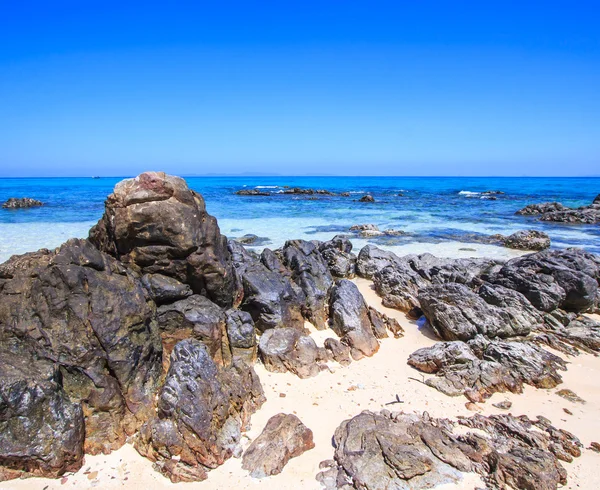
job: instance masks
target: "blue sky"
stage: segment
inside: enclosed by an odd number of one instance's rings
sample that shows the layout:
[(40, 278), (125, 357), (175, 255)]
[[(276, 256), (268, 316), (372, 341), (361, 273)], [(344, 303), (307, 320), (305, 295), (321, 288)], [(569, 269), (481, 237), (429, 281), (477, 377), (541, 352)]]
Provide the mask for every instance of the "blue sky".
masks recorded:
[(153, 168), (184, 175), (257, 173), (295, 175), (600, 175), (600, 9), (591, 2), (466, 2), (386, 1), (126, 2), (23, 2), (0, 1), (0, 176), (129, 175)]

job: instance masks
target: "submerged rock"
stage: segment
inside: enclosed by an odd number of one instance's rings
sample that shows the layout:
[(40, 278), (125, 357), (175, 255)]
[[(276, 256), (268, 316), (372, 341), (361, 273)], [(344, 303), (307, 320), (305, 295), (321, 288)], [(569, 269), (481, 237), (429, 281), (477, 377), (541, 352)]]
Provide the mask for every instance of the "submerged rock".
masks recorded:
[(36, 207), (42, 206), (45, 204), (38, 200), (26, 197), (24, 198), (10, 198), (2, 204), (2, 208), (9, 209), (18, 209)]
[(256, 189), (242, 189), (237, 191), (236, 190), (235, 194), (243, 196), (269, 196), (272, 195), (268, 192), (263, 191)]
[(357, 201), (362, 202), (366, 202), (371, 203), (375, 202), (375, 199), (370, 195), (364, 195)]
[(543, 250), (549, 248), (551, 244), (550, 238), (546, 233), (535, 230), (526, 230), (522, 231), (519, 231), (506, 237), (502, 237), (501, 240), (504, 245), (509, 248), (524, 250)]
[(204, 201), (201, 195), (189, 189), (184, 180), (161, 172), (146, 172), (133, 179), (126, 179), (116, 185), (113, 193), (106, 199), (104, 216), (90, 231), (90, 240), (99, 249), (111, 255), (131, 267), (145, 273), (166, 275), (189, 285), (195, 293), (205, 295), (220, 306), (229, 307), (239, 303), (241, 295), (227, 246), (227, 238), (221, 234), (216, 219), (207, 213)]
[(157, 415), (146, 423), (141, 429), (135, 440), (135, 448), (143, 455), (155, 463), (155, 468), (174, 482), (205, 480), (207, 470), (217, 467), (233, 455), (240, 455), (241, 449), (239, 445), (241, 434), (250, 417), (265, 401), (260, 381), (251, 367), (237, 357), (230, 366), (219, 367), (213, 361), (205, 345), (197, 340), (189, 339), (178, 342), (171, 355), (170, 368), (158, 398)]
[(270, 418), (262, 432), (251, 444), (243, 455), (242, 468), (250, 472), (251, 477), (260, 478), (279, 474), (290, 459), (299, 456), (308, 450), (314, 448), (313, 433), (295, 415), (280, 413)]
[(545, 221), (571, 223), (593, 224), (600, 223), (600, 201), (598, 195), (590, 205), (577, 208), (572, 208), (566, 207), (559, 203), (555, 202), (529, 205), (515, 213), (519, 215), (532, 216), (539, 216), (538, 220)]

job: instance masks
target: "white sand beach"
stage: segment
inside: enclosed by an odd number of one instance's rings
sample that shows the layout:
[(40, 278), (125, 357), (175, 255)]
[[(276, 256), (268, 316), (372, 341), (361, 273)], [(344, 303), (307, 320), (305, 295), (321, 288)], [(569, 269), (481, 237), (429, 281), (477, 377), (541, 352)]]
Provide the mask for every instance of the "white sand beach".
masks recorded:
[[(303, 380), (290, 373), (280, 374), (267, 372), (260, 363), (255, 366), (268, 400), (252, 418), (252, 425), (243, 438), (244, 448), (259, 435), (270, 417), (280, 412), (296, 414), (314, 433), (315, 448), (290, 461), (280, 474), (262, 479), (253, 479), (241, 467), (241, 459), (232, 458), (220, 467), (210, 472), (207, 481), (174, 484), (154, 470), (151, 462), (140, 456), (130, 443), (108, 455), (86, 456), (82, 470), (57, 480), (34, 478), (0, 483), (1, 490), (33, 489), (46, 490), (75, 488), (80, 489), (158, 489), (169, 488), (217, 490), (226, 488), (289, 489), (319, 489), (320, 485), (315, 479), (320, 462), (333, 457), (332, 435), (341, 422), (365, 410), (379, 411), (383, 408), (406, 411), (427, 412), (434, 417), (454, 418), (474, 414), (465, 407), (466, 398), (446, 396), (420, 382), (422, 375), (406, 363), (408, 356), (417, 349), (431, 345), (436, 341), (430, 332), (421, 330), (401, 312), (385, 308), (367, 280), (354, 279), (368, 303), (400, 322), (406, 333), (399, 339), (389, 338), (382, 340), (379, 352), (347, 367), (332, 365), (330, 372), (324, 371), (315, 377)], [(527, 415), (531, 418), (541, 415), (551, 420), (554, 426), (570, 431), (580, 439), (584, 446), (581, 457), (570, 464), (563, 463), (568, 471), (567, 489), (595, 490), (600, 488), (600, 454), (587, 449), (592, 441), (600, 441), (600, 358), (585, 354), (568, 359), (569, 369), (563, 373), (563, 383), (554, 389), (544, 390), (526, 386), (523, 394), (496, 393), (485, 404), (476, 404), (483, 414), (504, 413), (491, 404), (505, 399), (513, 402), (509, 412), (515, 415)], [(440, 489), (473, 489), (484, 486), (478, 475), (468, 473), (462, 481), (436, 487)], [(570, 402), (556, 395), (556, 390), (568, 387), (587, 402), (583, 405)], [(335, 336), (331, 330), (318, 332), (312, 329), (317, 344), (329, 336)], [(385, 405), (394, 400), (397, 394), (403, 404)]]

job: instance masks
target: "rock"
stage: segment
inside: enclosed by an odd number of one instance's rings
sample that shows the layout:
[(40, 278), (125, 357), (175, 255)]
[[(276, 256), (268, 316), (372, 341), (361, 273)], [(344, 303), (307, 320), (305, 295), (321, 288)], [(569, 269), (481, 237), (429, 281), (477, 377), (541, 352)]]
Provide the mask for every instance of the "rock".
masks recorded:
[(342, 279), (333, 286), (329, 300), (330, 306), (330, 326), (340, 338), (342, 343), (350, 346), (353, 359), (358, 360), (365, 356), (370, 357), (378, 351), (379, 343), (373, 332), (373, 326), (369, 315), (369, 311), (364, 299), (357, 286), (349, 280)]
[(559, 309), (557, 309), (544, 315), (544, 323), (543, 327), (537, 329), (537, 334), (533, 340), (538, 343), (547, 345), (552, 348), (569, 355), (578, 355), (580, 351), (592, 354), (600, 351), (600, 323), (588, 317), (566, 312)]
[(385, 229), (383, 233), (387, 236), (399, 236), (406, 235), (406, 232), (402, 231), (403, 230), (389, 229)]
[(174, 482), (202, 480), (206, 478), (206, 471), (220, 465), (233, 455), (239, 455), (241, 451), (239, 444), (241, 435), (250, 417), (265, 401), (260, 382), (253, 369), (237, 357), (230, 366), (220, 367), (215, 364), (204, 344), (194, 339), (187, 339), (178, 343), (173, 350), (168, 373), (163, 386), (159, 393), (156, 416), (144, 424), (135, 440), (135, 447), (139, 453), (154, 462), (157, 469)]
[(321, 361), (327, 360), (324, 349), (319, 349), (311, 336), (303, 335), (296, 329), (284, 327), (265, 331), (262, 335), (259, 342), (259, 355), (266, 369), (272, 372), (277, 372), (281, 373), (289, 371), (302, 378), (314, 377), (321, 371)]
[(36, 207), (42, 206), (45, 204), (38, 200), (26, 197), (24, 198), (10, 198), (2, 204), (2, 208), (9, 209), (18, 209)]
[(591, 442), (590, 445), (589, 449), (595, 452), (600, 453), (600, 443), (596, 442)]
[(369, 318), (371, 322), (374, 335), (379, 339), (385, 338), (388, 336), (387, 331), (391, 332), (395, 339), (403, 336), (404, 330), (395, 318), (391, 318), (375, 309), (369, 306)]
[(359, 202), (366, 202), (371, 203), (375, 202), (375, 199), (370, 195), (365, 195), (359, 199)]
[(462, 284), (452, 283), (426, 287), (421, 290), (418, 298), (420, 306), (432, 327), (440, 337), (446, 340), (470, 340), (480, 333), (488, 338), (499, 337), (503, 338), (529, 334), (533, 327), (543, 322), (542, 318), (523, 295), (513, 290), (491, 285), (482, 285), (477, 294)]
[(546, 233), (535, 230), (527, 230), (525, 231), (519, 231), (507, 237), (503, 237), (504, 246), (515, 249), (526, 250), (543, 250), (549, 248), (551, 243), (550, 238)]
[(377, 230), (365, 230), (360, 232), (360, 236), (364, 238), (378, 237), (384, 235), (384, 232)]
[(580, 454), (581, 444), (572, 434), (556, 429), (541, 417), (536, 420), (508, 415), (496, 415), (485, 417), (479, 414), (459, 419), (459, 424), (485, 433), (469, 432), (460, 436), (454, 434), (454, 423), (446, 419), (431, 419), (428, 414), (390, 414), (384, 410), (378, 414), (366, 411), (340, 424), (334, 435), (335, 465), (328, 464), (316, 478), (329, 489), (404, 489), (419, 490), (445, 484), (455, 484), (461, 480), (461, 472), (478, 472), (492, 488), (502, 488), (507, 484), (514, 488), (533, 490), (550, 490), (566, 483), (567, 472), (559, 462)]
[(350, 197), (350, 193), (348, 192), (342, 192), (340, 195), (340, 196), (345, 197)]
[(0, 415), (0, 481), (29, 476), (58, 477), (67, 472), (76, 471), (83, 465), (84, 427), (84, 417), (80, 404), (72, 402), (61, 386), (60, 372), (51, 360), (38, 357), (31, 345), (3, 331), (0, 335)]
[(561, 389), (556, 392), (557, 395), (562, 397), (563, 398), (572, 402), (575, 403), (585, 404), (586, 402), (585, 400), (580, 397), (570, 389)]
[(194, 295), (171, 304), (160, 306), (157, 311), (157, 318), (163, 342), (163, 363), (165, 370), (168, 369), (168, 361), (171, 356), (171, 352), (175, 344), (181, 340), (189, 338), (194, 338), (204, 343), (212, 359), (220, 366), (229, 364), (231, 360), (231, 354), (228, 340), (225, 314), (219, 307), (204, 296)]
[(565, 250), (548, 250), (509, 260), (499, 271), (491, 275), (491, 281), (495, 283), (520, 292), (539, 310), (548, 312), (560, 308), (570, 311), (582, 312), (596, 309), (598, 302), (598, 281), (600, 277), (600, 259), (596, 256), (579, 249), (569, 249)]
[(394, 253), (380, 249), (373, 245), (367, 245), (360, 250), (357, 260), (357, 272), (359, 276), (368, 279), (373, 279), (374, 275), (379, 271), (390, 265), (400, 262), (400, 259)]
[(573, 223), (594, 224), (600, 222), (600, 204), (596, 198), (590, 205), (577, 208), (568, 208), (557, 202), (528, 205), (524, 208), (516, 212), (516, 214), (530, 216), (532, 215), (539, 216), (539, 220), (544, 221)]
[(511, 402), (507, 400), (503, 400), (503, 401), (497, 403), (491, 404), (495, 407), (502, 410), (509, 410), (512, 406), (512, 402)]
[(247, 234), (234, 240), (240, 243), (246, 245), (258, 246), (265, 245), (271, 243), (270, 239), (265, 237), (259, 237), (253, 234)]
[(355, 225), (352, 225), (349, 229), (352, 231), (379, 231), (379, 229), (377, 225), (371, 224), (359, 224)]
[(320, 253), (316, 244), (302, 240), (292, 240), (286, 242), (281, 251), (283, 262), (292, 273), (292, 279), (302, 290), (306, 298), (306, 318), (318, 329), (323, 329), (327, 327), (327, 301), (329, 290), (333, 283), (333, 279), (326, 261)]
[[(232, 252), (235, 268), (240, 277), (243, 290), (243, 301), (239, 308), (251, 314), (258, 331), (263, 332), (271, 328), (292, 327), (304, 332), (304, 323), (303, 312), (306, 299), (302, 290), (294, 285), (291, 280), (291, 272), (286, 270), (277, 257), (269, 249), (265, 249), (261, 257), (263, 262), (255, 258), (248, 254), (241, 245), (231, 241), (228, 246)], [(271, 269), (262, 262), (268, 263), (272, 268)], [(285, 276), (283, 270), (288, 274)]]
[(283, 194), (306, 195), (311, 195), (315, 194), (315, 190), (311, 189), (305, 189), (296, 187), (294, 188), (288, 188), (283, 191)]
[(228, 307), (238, 304), (241, 298), (241, 293), (232, 264), (226, 237), (221, 235), (215, 218), (207, 214), (202, 196), (189, 189), (184, 179), (167, 175), (161, 172), (146, 172), (133, 179), (126, 179), (116, 185), (113, 193), (106, 199), (104, 216), (90, 231), (90, 239), (96, 247), (142, 273), (160, 274), (171, 277), (190, 286), (195, 293), (205, 295), (221, 306)]
[(343, 278), (353, 278), (355, 274), (357, 257), (352, 252), (352, 243), (348, 239), (338, 235), (331, 240), (324, 242), (319, 245), (319, 251), (327, 263), (330, 272), (334, 277)]
[(449, 396), (464, 395), (472, 401), (481, 402), (497, 392), (506, 392), (521, 393), (524, 382), (539, 388), (551, 388), (563, 381), (557, 371), (566, 369), (566, 363), (560, 358), (530, 342), (520, 342), (490, 341), (480, 336), (467, 344), (459, 341), (438, 343), (431, 347), (419, 349), (409, 357), (408, 363), (419, 370), (437, 375), (425, 380), (426, 384)]
[(268, 192), (263, 191), (256, 189), (242, 189), (237, 191), (236, 190), (235, 194), (243, 196), (269, 196), (272, 195)]
[(227, 333), (232, 356), (233, 358), (240, 357), (249, 364), (253, 364), (256, 360), (257, 356), (257, 347), (256, 332), (253, 320), (250, 314), (239, 310), (231, 309), (225, 312), (226, 316)]
[[(57, 372), (52, 379), (45, 378), (44, 384), (56, 381), (65, 393), (56, 395), (54, 403), (64, 405), (67, 418), (71, 402), (80, 405), (85, 418), (85, 453), (106, 453), (121, 446), (129, 435), (133, 434), (152, 412), (154, 395), (161, 372), (162, 349), (154, 314), (155, 307), (137, 275), (106, 254), (99, 251), (87, 240), (72, 239), (53, 252), (45, 250), (14, 257), (0, 266), (0, 335), (18, 339), (27, 344), (40, 363), (49, 361)], [(37, 423), (24, 417), (22, 421), (33, 429)], [(31, 406), (31, 417), (44, 416)], [(48, 451), (55, 443), (46, 439)], [(60, 402), (62, 396), (70, 402)], [(37, 450), (30, 447), (32, 455)]]
[(341, 365), (345, 366), (349, 365), (352, 361), (350, 354), (351, 351), (349, 346), (346, 345), (333, 338), (327, 338), (324, 342), (324, 348), (331, 353), (332, 358)]
[(183, 299), (192, 295), (193, 293), (189, 286), (180, 282), (173, 278), (159, 274), (145, 274), (142, 278), (142, 283), (147, 290), (150, 296), (158, 305), (172, 302)]
[(279, 474), (290, 459), (299, 456), (308, 450), (314, 448), (313, 433), (295, 415), (280, 413), (270, 418), (262, 432), (251, 444), (244, 454), (242, 461), (242, 468), (250, 472), (251, 477), (258, 478)]

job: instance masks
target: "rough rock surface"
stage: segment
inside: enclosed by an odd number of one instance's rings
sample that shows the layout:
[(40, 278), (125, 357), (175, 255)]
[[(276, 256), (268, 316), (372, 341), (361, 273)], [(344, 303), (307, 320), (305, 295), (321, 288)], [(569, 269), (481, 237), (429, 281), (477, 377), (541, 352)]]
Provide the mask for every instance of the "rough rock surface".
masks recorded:
[(595, 224), (600, 222), (600, 203), (599, 194), (590, 205), (577, 208), (568, 208), (557, 202), (537, 204), (529, 205), (517, 212), (518, 215), (531, 215), (538, 216), (540, 221), (546, 221), (572, 223)]
[(30, 198), (24, 197), (26, 198), (10, 198), (2, 204), (2, 208), (9, 209), (16, 209), (36, 207), (42, 206), (45, 204), (38, 200)]
[(239, 444), (241, 433), (250, 417), (265, 401), (260, 381), (251, 367), (237, 357), (231, 366), (220, 367), (215, 364), (204, 344), (194, 339), (179, 341), (171, 356), (170, 368), (158, 398), (157, 416), (145, 423), (136, 438), (135, 447), (144, 456), (155, 462), (155, 467), (174, 482), (187, 481), (197, 481), (205, 479), (207, 469), (215, 468), (233, 455), (240, 455)]
[(340, 338), (342, 343), (350, 346), (353, 359), (358, 360), (365, 356), (371, 356), (379, 350), (379, 343), (374, 333), (368, 308), (362, 295), (355, 284), (348, 280), (342, 279), (333, 286), (330, 298), (330, 326)]
[(565, 250), (548, 250), (510, 260), (498, 271), (490, 275), (490, 281), (520, 292), (538, 309), (544, 311), (551, 311), (557, 308), (578, 312), (592, 311), (598, 306), (599, 291), (598, 282), (600, 278), (600, 258), (594, 255), (579, 249), (569, 249)]
[(302, 378), (314, 377), (320, 372), (322, 361), (326, 361), (327, 357), (325, 349), (319, 348), (311, 337), (303, 334), (294, 328), (279, 328), (268, 330), (262, 334), (259, 343), (259, 355), (266, 369), (273, 372), (291, 372)]
[(258, 330), (262, 332), (272, 328), (292, 327), (304, 332), (304, 322), (303, 313), (305, 297), (301, 289), (295, 286), (291, 280), (291, 272), (287, 271), (272, 251), (265, 249), (260, 260), (247, 252), (241, 245), (230, 241), (229, 246), (232, 253), (234, 264), (241, 280), (243, 291), (243, 300), (240, 308), (250, 313)]
[(375, 199), (370, 195), (364, 195), (357, 201), (362, 202), (366, 202), (371, 203), (375, 202)]
[(324, 242), (319, 245), (319, 251), (325, 260), (333, 277), (340, 278), (351, 278), (355, 277), (357, 256), (352, 253), (352, 243), (347, 238), (337, 235), (332, 240)]
[(524, 250), (543, 250), (549, 248), (551, 244), (550, 238), (546, 233), (536, 230), (523, 230), (501, 238), (502, 243), (509, 248)]
[(465, 286), (457, 283), (449, 283), (426, 287), (421, 290), (418, 299), (422, 310), (432, 327), (443, 340), (469, 340), (480, 334), (490, 338), (497, 337), (503, 338), (526, 335), (531, 332), (532, 328), (543, 323), (543, 319), (539, 313), (524, 296), (516, 291), (496, 285), (483, 284), (476, 293)]
[(154, 301), (158, 305), (169, 303), (191, 296), (193, 293), (189, 286), (180, 282), (173, 278), (159, 274), (145, 274), (142, 278), (142, 282), (144, 286), (148, 291), (149, 295)]
[(327, 302), (329, 290), (333, 283), (333, 279), (326, 261), (320, 253), (316, 244), (302, 240), (293, 240), (286, 242), (281, 252), (285, 266), (292, 271), (292, 279), (302, 290), (306, 296), (307, 319), (318, 329), (325, 329), (327, 325)]
[(104, 215), (90, 233), (90, 239), (96, 247), (120, 260), (124, 263), (145, 273), (157, 273), (174, 278), (189, 285), (195, 293), (205, 295), (221, 306), (227, 307), (238, 304), (241, 295), (227, 247), (227, 239), (221, 234), (215, 218), (207, 214), (202, 196), (189, 189), (183, 179), (158, 172), (146, 172), (135, 178), (122, 181), (116, 185), (113, 193), (106, 200)]
[(279, 474), (290, 459), (298, 456), (315, 447), (312, 431), (303, 424), (298, 417), (292, 414), (286, 414), (280, 413), (270, 418), (262, 432), (251, 444), (243, 455), (242, 467), (250, 472), (251, 477), (258, 478)]
[(235, 194), (245, 196), (269, 196), (272, 195), (268, 192), (259, 190), (260, 189), (243, 189), (235, 192)]
[(408, 363), (419, 370), (437, 375), (425, 380), (426, 384), (450, 396), (464, 395), (472, 401), (482, 402), (496, 392), (507, 392), (520, 393), (524, 383), (540, 388), (551, 388), (556, 386), (563, 380), (557, 371), (566, 369), (566, 363), (559, 357), (530, 342), (489, 340), (479, 336), (469, 343), (458, 341), (438, 343), (431, 347), (419, 349), (409, 356)]
[(77, 471), (83, 463), (84, 429), (84, 416), (80, 405), (71, 401), (61, 386), (60, 373), (49, 359), (38, 358), (30, 345), (4, 332), (0, 333), (0, 481), (19, 477), (34, 476), (57, 477), (68, 471)]
[[(161, 371), (162, 350), (154, 315), (154, 304), (149, 298), (139, 278), (111, 257), (97, 250), (86, 240), (72, 239), (52, 253), (46, 250), (14, 257), (0, 266), (0, 332), (4, 338), (17, 338), (26, 343), (40, 362), (51, 362), (57, 371), (56, 378), (61, 380), (57, 401), (62, 397), (81, 406), (85, 419), (85, 452), (94, 454), (118, 448), (147, 418), (152, 410), (153, 398)], [(43, 410), (44, 398), (40, 396), (36, 401), (41, 407), (30, 406), (32, 416)]]
[(255, 362), (257, 357), (257, 347), (256, 330), (251, 315), (246, 312), (234, 309), (231, 309), (226, 312), (226, 327), (230, 350), (233, 358), (239, 357), (251, 364)]
[(385, 410), (378, 414), (366, 411), (342, 423), (334, 434), (335, 460), (322, 465), (329, 468), (317, 475), (317, 479), (328, 489), (417, 490), (434, 487), (440, 484), (460, 481), (461, 472), (475, 471), (480, 474), (492, 488), (503, 488), (507, 485), (524, 490), (553, 490), (566, 483), (566, 471), (558, 460), (571, 461), (574, 456), (579, 456), (581, 444), (571, 433), (554, 428), (547, 419), (530, 420), (524, 416), (501, 415), (486, 417), (479, 415), (459, 420), (460, 425), (481, 431), (457, 435), (453, 433), (456, 424), (446, 419), (431, 419), (427, 413), (419, 414), (390, 413)]

